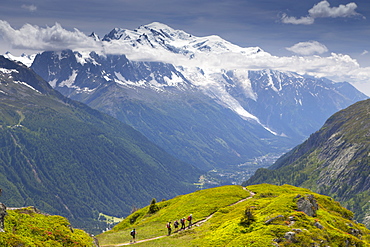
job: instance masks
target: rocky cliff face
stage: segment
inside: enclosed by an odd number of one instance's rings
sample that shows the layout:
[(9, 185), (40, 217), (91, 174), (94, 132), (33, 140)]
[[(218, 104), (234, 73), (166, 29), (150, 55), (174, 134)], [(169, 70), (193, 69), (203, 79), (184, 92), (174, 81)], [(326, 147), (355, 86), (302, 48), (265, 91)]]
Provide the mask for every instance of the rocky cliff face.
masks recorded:
[(282, 184), (286, 183), (313, 189), (317, 192), (329, 195), (344, 203), (345, 206), (357, 213), (357, 219), (368, 223), (368, 214), (370, 207), (370, 156), (370, 100), (365, 100), (357, 103), (337, 113), (330, 117), (322, 128), (317, 132), (311, 135), (309, 139), (279, 159), (269, 170), (265, 169), (258, 170), (254, 176), (244, 184), (253, 184), (263, 182)]

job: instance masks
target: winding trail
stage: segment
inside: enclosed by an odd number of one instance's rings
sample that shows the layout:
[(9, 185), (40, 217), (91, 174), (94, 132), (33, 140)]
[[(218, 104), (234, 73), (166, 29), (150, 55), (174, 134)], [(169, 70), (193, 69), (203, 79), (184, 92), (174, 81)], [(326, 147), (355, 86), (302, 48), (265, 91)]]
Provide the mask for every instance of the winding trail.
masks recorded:
[[(154, 240), (166, 237), (169, 235), (161, 235), (163, 236), (154, 237), (152, 238), (139, 240), (134, 243), (132, 242), (118, 244), (112, 245), (113, 244), (105, 245), (99, 245), (102, 247), (108, 247), (112, 246), (116, 247), (130, 245), (132, 244), (145, 242)], [(192, 224), (192, 227), (198, 227), (200, 226), (211, 218), (216, 212), (214, 212), (204, 219), (202, 220), (200, 220)], [(250, 193), (250, 196), (246, 198), (240, 200), (227, 206), (232, 206), (245, 201), (252, 198), (255, 194), (254, 192), (250, 191), (244, 187), (242, 188)], [(179, 232), (185, 230), (179, 230), (176, 232), (174, 232), (174, 234)]]

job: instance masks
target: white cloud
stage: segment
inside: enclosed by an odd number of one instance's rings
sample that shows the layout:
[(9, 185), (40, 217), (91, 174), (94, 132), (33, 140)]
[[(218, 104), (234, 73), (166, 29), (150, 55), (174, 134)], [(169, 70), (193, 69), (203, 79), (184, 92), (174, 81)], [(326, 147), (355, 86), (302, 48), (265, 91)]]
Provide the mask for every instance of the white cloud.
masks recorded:
[(11, 44), (13, 48), (22, 49), (37, 50), (41, 51), (46, 50), (78, 49), (99, 49), (99, 44), (91, 38), (87, 36), (83, 33), (76, 29), (72, 31), (65, 30), (60, 24), (56, 23), (54, 26), (42, 28), (34, 25), (26, 24), (18, 30), (13, 29), (8, 22), (0, 20), (0, 34), (5, 40)]
[[(250, 48), (245, 48), (235, 49), (234, 52), (221, 52), (217, 54), (202, 52), (197, 52), (193, 58), (189, 59), (183, 55), (170, 52), (164, 49), (153, 49), (143, 46), (138, 46), (134, 47), (121, 40), (116, 40), (109, 42), (97, 41), (76, 29), (72, 31), (65, 30), (58, 23), (51, 27), (40, 27), (27, 24), (22, 27), (18, 30), (13, 29), (7, 22), (0, 20), (0, 33), (13, 48), (41, 51), (48, 50), (59, 50), (68, 49), (87, 52), (92, 51), (105, 54), (125, 54), (129, 59), (139, 61), (155, 61), (166, 62), (187, 67), (198, 67), (216, 71), (222, 69), (239, 69), (250, 70), (271, 69), (296, 72), (300, 74), (307, 74), (319, 77), (325, 77), (337, 81), (349, 81), (360, 89), (367, 87), (370, 81), (370, 67), (361, 67), (357, 61), (348, 55), (332, 53), (326, 57), (312, 54), (320, 54), (327, 52), (327, 48), (322, 44), (316, 41), (302, 42), (288, 48), (292, 51), (300, 55), (282, 57), (271, 55), (270, 53), (262, 51), (258, 52), (247, 52), (241, 53), (242, 49), (248, 50)], [(370, 95), (370, 85), (367, 90), (367, 94)]]
[(365, 55), (369, 53), (367, 50), (364, 50), (361, 54), (361, 55)]
[(318, 54), (322, 54), (328, 51), (327, 47), (324, 45), (316, 41), (309, 41), (307, 42), (300, 42), (296, 44), (291, 47), (285, 48), (288, 50), (300, 55), (305, 55), (303, 56)]
[(294, 17), (290, 17), (285, 14), (282, 15), (281, 21), (286, 24), (293, 24), (300, 25), (298, 24), (306, 25), (310, 25), (314, 23), (314, 18), (308, 16), (306, 17), (302, 17), (298, 18)]
[(324, 18), (328, 17), (332, 18), (343, 17), (349, 17), (359, 15), (361, 15), (355, 11), (357, 7), (356, 3), (352, 2), (345, 5), (339, 5), (339, 7), (330, 7), (330, 5), (328, 1), (324, 0), (315, 5), (308, 11), (310, 16), (314, 18)]
[(27, 5), (23, 4), (21, 7), (24, 9), (25, 9), (31, 12), (35, 12), (37, 10), (37, 6), (36, 6), (32, 4), (33, 5)]
[(362, 16), (354, 10), (357, 8), (357, 4), (353, 2), (349, 3), (345, 5), (339, 5), (339, 7), (330, 7), (330, 3), (326, 0), (323, 0), (308, 10), (308, 16), (298, 18), (294, 17), (290, 17), (286, 14), (283, 14), (281, 18), (282, 23), (291, 24), (299, 24), (308, 25), (313, 24), (316, 18), (336, 18), (340, 17), (345, 18), (343, 17)]

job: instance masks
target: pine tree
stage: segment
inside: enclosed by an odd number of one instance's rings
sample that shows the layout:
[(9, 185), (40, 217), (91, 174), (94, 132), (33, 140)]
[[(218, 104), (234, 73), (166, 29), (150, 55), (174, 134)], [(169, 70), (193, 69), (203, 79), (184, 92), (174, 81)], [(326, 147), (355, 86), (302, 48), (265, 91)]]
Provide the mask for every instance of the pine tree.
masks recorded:
[(156, 205), (156, 200), (157, 199), (153, 198), (149, 207), (149, 209), (148, 213), (152, 214), (160, 210), (159, 209), (159, 208), (157, 204)]

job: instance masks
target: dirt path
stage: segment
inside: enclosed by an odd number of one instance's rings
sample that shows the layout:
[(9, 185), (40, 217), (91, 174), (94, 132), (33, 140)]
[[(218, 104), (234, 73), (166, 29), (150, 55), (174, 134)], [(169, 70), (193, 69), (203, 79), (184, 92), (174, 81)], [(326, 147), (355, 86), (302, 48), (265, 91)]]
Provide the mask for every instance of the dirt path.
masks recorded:
[(124, 243), (115, 245), (101, 245), (101, 247), (108, 246), (123, 246), (130, 245), (132, 244), (145, 242), (150, 241), (157, 239), (158, 239), (168, 236), (166, 235), (162, 235), (164, 236), (160, 236), (152, 238), (147, 239), (139, 240), (135, 242)]
[[(160, 236), (152, 238), (139, 240), (134, 243), (132, 242), (124, 243), (113, 245), (101, 245), (101, 247), (110, 246), (114, 246), (116, 247), (130, 245), (132, 244), (145, 242), (154, 240), (158, 239), (169, 236), (167, 235), (162, 235), (164, 236)], [(252, 198), (255, 194), (254, 192), (250, 191), (244, 187), (242, 188), (250, 193), (250, 196), (246, 198), (240, 200), (236, 202), (229, 205), (227, 206), (232, 206), (245, 201)], [(200, 226), (211, 218), (214, 214), (215, 213), (213, 213), (209, 215), (209, 216), (202, 220), (196, 222), (191, 225), (194, 227), (198, 227)], [(176, 232), (174, 233), (177, 233), (184, 230), (180, 230)]]

